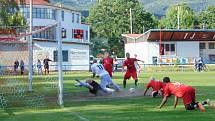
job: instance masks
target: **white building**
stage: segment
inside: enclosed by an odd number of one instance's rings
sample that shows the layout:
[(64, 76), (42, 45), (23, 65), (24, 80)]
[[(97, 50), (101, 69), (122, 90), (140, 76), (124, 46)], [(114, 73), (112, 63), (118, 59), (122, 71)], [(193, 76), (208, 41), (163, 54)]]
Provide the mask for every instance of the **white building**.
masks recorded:
[[(33, 0), (33, 28), (34, 30), (57, 22), (61, 22), (62, 34), (62, 41), (63, 65), (64, 65), (63, 69), (70, 70), (89, 70), (89, 48), (90, 30), (88, 25), (81, 23), (81, 11), (74, 10), (57, 5), (53, 5), (46, 0)], [(50, 62), (50, 65), (56, 65), (57, 59), (57, 49), (56, 32), (56, 28), (52, 28), (37, 34), (33, 34), (34, 52), (34, 63), (35, 65), (38, 59), (43, 60), (46, 56), (54, 62)], [(29, 22), (29, 0), (23, 0), (26, 2), (22, 6), (22, 0), (16, 0), (20, 7), (20, 9), (23, 14)], [(52, 70), (58, 68), (54, 66), (51, 67)]]
[(129, 52), (133, 57), (136, 53), (138, 58), (144, 60), (146, 64), (159, 64), (157, 63), (166, 64), (176, 63), (180, 62), (182, 64), (189, 64), (193, 63), (194, 58), (198, 58), (202, 57), (205, 63), (215, 63), (215, 30), (168, 30), (166, 29), (161, 31), (159, 30), (153, 30), (155, 29), (147, 31), (143, 34), (123, 34), (122, 36), (125, 43), (125, 53)]

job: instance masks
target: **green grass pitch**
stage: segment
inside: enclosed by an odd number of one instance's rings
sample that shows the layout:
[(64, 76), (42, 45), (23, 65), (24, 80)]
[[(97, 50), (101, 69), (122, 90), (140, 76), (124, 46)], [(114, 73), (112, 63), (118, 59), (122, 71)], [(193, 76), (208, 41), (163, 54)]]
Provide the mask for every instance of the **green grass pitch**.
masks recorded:
[[(10, 109), (13, 115), (9, 115), (5, 111), (0, 109), (0, 120), (3, 121), (215, 121), (215, 110), (209, 109), (207, 106), (205, 114), (198, 110), (190, 111), (185, 110), (180, 98), (179, 103), (176, 109), (173, 109), (173, 97), (170, 98), (165, 106), (161, 109), (155, 109), (161, 102), (162, 98), (152, 98), (148, 96), (144, 97), (142, 96), (140, 97), (125, 97), (125, 98), (93, 100), (85, 101), (76, 101), (69, 99), (65, 98), (64, 103), (64, 107), (61, 108), (57, 106), (41, 108), (16, 108)], [(202, 101), (204, 99), (209, 98), (213, 101), (215, 101), (215, 72), (171, 72), (154, 72), (152, 73), (141, 73), (138, 88), (144, 88), (145, 90), (145, 85), (150, 77), (152, 76), (158, 79), (162, 79), (163, 76), (170, 76), (173, 82), (175, 80), (195, 87), (197, 91), (196, 97), (198, 101)], [(76, 78), (83, 79), (90, 78), (91, 74), (88, 72), (69, 72), (64, 75), (64, 89), (65, 93), (69, 93), (83, 91), (87, 91), (86, 89), (74, 87), (74, 79)], [(34, 93), (43, 93), (40, 88), (44, 83), (42, 76), (34, 76)], [(113, 78), (114, 81), (121, 85), (122, 83), (123, 73), (114, 73)], [(127, 89), (134, 86), (134, 80), (128, 80), (128, 85)], [(56, 91), (49, 91), (49, 90), (45, 93), (49, 94), (56, 93)], [(54, 77), (57, 75), (52, 75), (49, 77)], [(95, 80), (99, 80), (98, 78)]]

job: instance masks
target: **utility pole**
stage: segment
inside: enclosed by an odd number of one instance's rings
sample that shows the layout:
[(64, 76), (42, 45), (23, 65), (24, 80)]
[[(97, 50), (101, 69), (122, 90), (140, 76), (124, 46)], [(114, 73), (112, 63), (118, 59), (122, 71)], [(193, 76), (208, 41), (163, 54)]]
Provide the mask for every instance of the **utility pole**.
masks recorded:
[[(32, 85), (33, 75), (32, 77), (33, 73), (33, 41), (32, 34), (29, 36), (28, 45), (28, 53), (29, 59), (28, 57), (29, 61), (29, 65), (28, 63), (29, 68), (28, 66), (29, 70), (29, 86), (28, 91), (31, 92), (32, 92)], [(33, 9), (32, 4), (33, 0), (30, 0), (30, 8), (29, 13), (30, 11), (29, 24), (29, 33), (32, 33), (33, 19), (32, 16), (32, 7)]]
[(130, 33), (133, 34), (133, 29), (132, 16), (132, 8), (130, 8)]
[(177, 27), (179, 31), (180, 27), (180, 0), (177, 6), (177, 18), (178, 22), (176, 23), (178, 23), (178, 27)]

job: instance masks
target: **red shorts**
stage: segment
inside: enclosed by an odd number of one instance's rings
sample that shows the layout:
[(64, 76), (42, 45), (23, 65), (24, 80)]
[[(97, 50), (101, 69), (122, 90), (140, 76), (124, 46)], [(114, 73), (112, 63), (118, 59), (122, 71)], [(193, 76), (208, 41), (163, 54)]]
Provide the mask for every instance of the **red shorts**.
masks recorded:
[(183, 98), (183, 101), (184, 105), (191, 104), (193, 102), (195, 102), (195, 89), (189, 86), (189, 87), (186, 88), (186, 91), (182, 98)]
[(126, 71), (126, 74), (124, 75), (124, 79), (129, 79), (131, 77), (135, 80), (137, 80), (137, 72), (136, 71), (130, 72), (131, 71)]
[(106, 71), (109, 73), (110, 77), (112, 77), (112, 69), (107, 69)]

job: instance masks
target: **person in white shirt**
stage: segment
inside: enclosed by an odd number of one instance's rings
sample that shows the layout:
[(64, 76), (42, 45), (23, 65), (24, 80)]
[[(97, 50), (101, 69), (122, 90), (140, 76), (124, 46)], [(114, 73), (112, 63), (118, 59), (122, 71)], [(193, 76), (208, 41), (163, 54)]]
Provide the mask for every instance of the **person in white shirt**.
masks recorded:
[[(137, 71), (137, 76), (138, 78), (141, 71), (141, 68), (137, 61), (134, 62), (135, 66), (135, 67)], [(137, 60), (137, 54), (136, 54), (134, 56)]]
[(40, 60), (38, 58), (37, 64), (38, 74), (42, 74), (42, 65)]
[[(98, 60), (93, 60), (93, 64), (91, 65), (91, 69), (93, 73), (93, 77), (95, 77), (96, 73), (100, 78), (101, 82), (100, 85), (103, 90), (108, 93), (111, 93), (115, 91), (119, 91), (120, 89), (120, 87), (112, 81), (112, 80), (108, 72), (105, 70), (103, 65), (102, 64), (98, 64), (97, 61)], [(112, 89), (107, 87), (107, 86), (111, 85), (113, 86), (115, 90)]]

